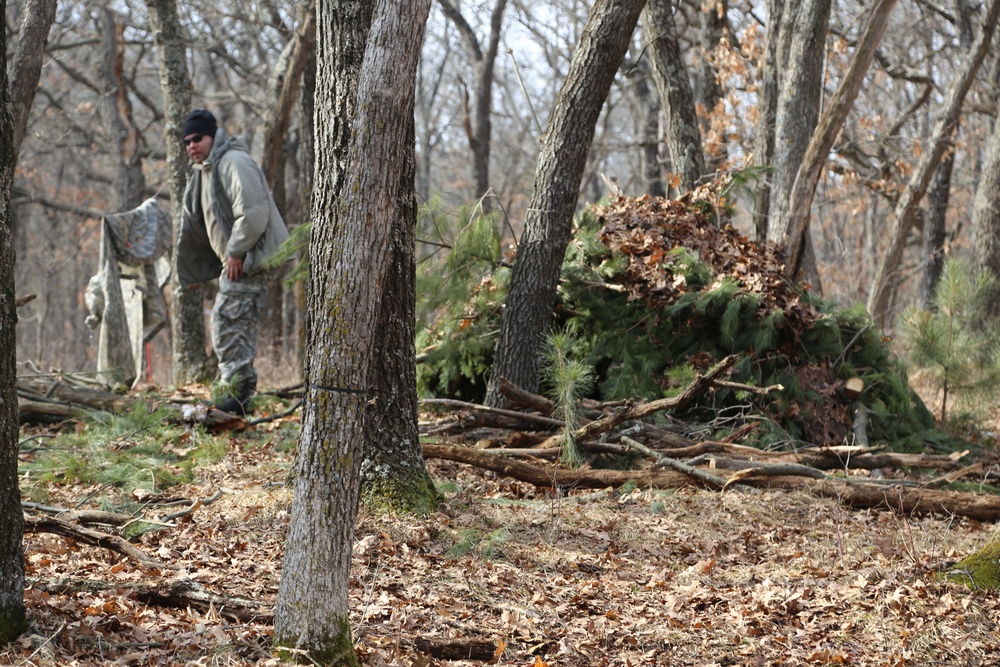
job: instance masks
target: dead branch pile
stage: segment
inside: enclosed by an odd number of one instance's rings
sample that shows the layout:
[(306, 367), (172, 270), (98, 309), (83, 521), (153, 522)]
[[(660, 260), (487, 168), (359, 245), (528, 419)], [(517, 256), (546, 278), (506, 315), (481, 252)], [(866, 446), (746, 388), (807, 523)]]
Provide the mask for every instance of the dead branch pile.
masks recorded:
[[(575, 470), (552, 461), (560, 456), (560, 434), (548, 434), (561, 423), (551, 417), (552, 405), (545, 399), (501, 383), (508, 399), (516, 406), (528, 406), (534, 413), (522, 413), (451, 401), (447, 405), (462, 408), (439, 421), (422, 424), (423, 433), (469, 440), (479, 438), (475, 448), (442, 443), (424, 443), (424, 457), (462, 462), (563, 494), (574, 489), (618, 487), (630, 483), (649, 488), (701, 487), (724, 491), (759, 488), (798, 489), (837, 499), (852, 507), (953, 514), (985, 521), (1000, 520), (1000, 496), (938, 490), (938, 487), (972, 476), (985, 482), (995, 479), (1000, 471), (995, 465), (988, 469), (980, 462), (964, 465), (968, 451), (945, 455), (894, 453), (867, 446), (804, 447), (793, 451), (766, 451), (735, 442), (754, 428), (751, 422), (724, 441), (696, 440), (644, 420), (655, 413), (677, 409), (707, 398), (717, 386), (728, 384), (724, 377), (737, 360), (732, 355), (692, 382), (676, 397), (647, 402), (630, 402), (608, 406), (588, 403), (589, 422), (573, 431), (573, 437), (593, 462)], [(645, 462), (629, 470), (602, 469), (594, 466), (602, 456), (624, 456), (631, 451), (639, 454)], [(900, 471), (923, 471), (931, 476), (920, 481), (904, 478)], [(424, 405), (436, 405), (441, 401), (427, 401)]]

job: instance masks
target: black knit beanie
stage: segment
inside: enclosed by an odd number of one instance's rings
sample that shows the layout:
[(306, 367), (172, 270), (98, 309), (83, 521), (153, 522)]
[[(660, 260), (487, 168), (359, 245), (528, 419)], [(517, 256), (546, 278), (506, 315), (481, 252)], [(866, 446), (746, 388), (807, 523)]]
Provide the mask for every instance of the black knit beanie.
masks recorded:
[(185, 120), (181, 137), (183, 138), (195, 133), (204, 134), (214, 138), (217, 128), (217, 123), (216, 119), (212, 113), (203, 109), (196, 109)]

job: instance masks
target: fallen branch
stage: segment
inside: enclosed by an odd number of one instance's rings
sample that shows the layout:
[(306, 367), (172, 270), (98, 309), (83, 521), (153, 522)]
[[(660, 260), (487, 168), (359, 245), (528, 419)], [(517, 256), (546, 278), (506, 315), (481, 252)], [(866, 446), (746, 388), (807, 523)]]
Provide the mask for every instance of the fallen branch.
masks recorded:
[[(833, 498), (853, 508), (885, 509), (906, 513), (923, 512), (965, 516), (981, 521), (1000, 521), (1000, 496), (945, 491), (901, 486), (889, 480), (879, 480), (880, 485), (838, 480), (834, 478), (815, 480), (799, 477), (780, 476), (741, 480), (743, 484), (759, 488), (803, 490), (821, 497)], [(463, 447), (434, 444), (423, 444), (424, 457), (457, 461), (493, 471), (540, 487), (585, 488), (601, 488), (633, 482), (639, 487), (664, 489), (699, 485), (688, 475), (677, 472), (651, 469), (632, 471), (598, 470), (566, 470), (553, 467), (542, 468)]]
[(540, 424), (549, 427), (561, 428), (566, 425), (564, 421), (549, 417), (500, 408), (496, 408), (450, 399), (424, 399), (418, 402), (423, 406), (439, 406), (452, 407), (484, 413), (499, 415), (524, 422)]
[(438, 659), (447, 660), (462, 660), (495, 661), (502, 650), (502, 642), (495, 639), (465, 638), (428, 638), (418, 637), (413, 639), (412, 645), (415, 650)]
[(252, 426), (277, 420), (292, 415), (303, 404), (303, 399), (298, 399), (292, 406), (282, 413), (257, 418), (249, 421), (247, 425)]
[[(575, 430), (572, 435), (573, 440), (579, 443), (593, 438), (612, 429), (623, 422), (640, 419), (660, 411), (680, 409), (687, 406), (711, 387), (713, 382), (731, 369), (738, 359), (738, 355), (730, 355), (721, 361), (704, 375), (699, 375), (677, 396), (651, 401), (647, 403), (628, 405), (617, 412), (600, 419), (595, 420)], [(560, 434), (548, 438), (538, 448), (555, 447), (564, 437)]]
[(161, 581), (119, 582), (77, 578), (69, 578), (52, 581), (47, 581), (37, 578), (27, 578), (26, 583), (32, 588), (52, 594), (76, 593), (80, 592), (97, 593), (115, 590), (127, 590), (138, 600), (148, 604), (184, 609), (190, 606), (204, 612), (213, 607), (222, 615), (242, 621), (269, 620), (273, 617), (272, 605), (257, 601), (212, 593), (193, 580), (186, 577)]
[(100, 547), (123, 555), (150, 569), (179, 569), (179, 566), (158, 561), (150, 557), (121, 537), (74, 524), (55, 517), (48, 517), (24, 516), (24, 533), (47, 533), (59, 535), (87, 545)]
[(626, 436), (622, 436), (621, 441), (630, 448), (641, 453), (654, 461), (654, 465), (670, 468), (688, 476), (701, 481), (716, 489), (723, 490), (729, 485), (728, 481), (705, 471), (682, 463), (672, 458), (664, 456), (642, 444)]

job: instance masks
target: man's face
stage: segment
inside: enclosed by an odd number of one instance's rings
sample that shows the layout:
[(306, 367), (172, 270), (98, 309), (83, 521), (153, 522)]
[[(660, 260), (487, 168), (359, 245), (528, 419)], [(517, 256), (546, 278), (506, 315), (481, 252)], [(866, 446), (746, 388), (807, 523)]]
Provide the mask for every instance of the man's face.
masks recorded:
[(188, 155), (195, 164), (201, 164), (208, 156), (211, 150), (214, 138), (206, 134), (196, 133), (192, 133), (183, 138), (183, 142)]

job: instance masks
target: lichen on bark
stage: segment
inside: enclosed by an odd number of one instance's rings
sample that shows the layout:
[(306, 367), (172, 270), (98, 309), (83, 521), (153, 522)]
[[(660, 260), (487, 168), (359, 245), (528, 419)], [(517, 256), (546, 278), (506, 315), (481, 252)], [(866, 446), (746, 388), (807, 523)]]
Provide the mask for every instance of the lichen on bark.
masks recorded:
[(964, 584), (974, 590), (993, 590), (1000, 589), (1000, 533), (991, 539), (985, 546), (958, 562), (942, 574), (946, 579)]

